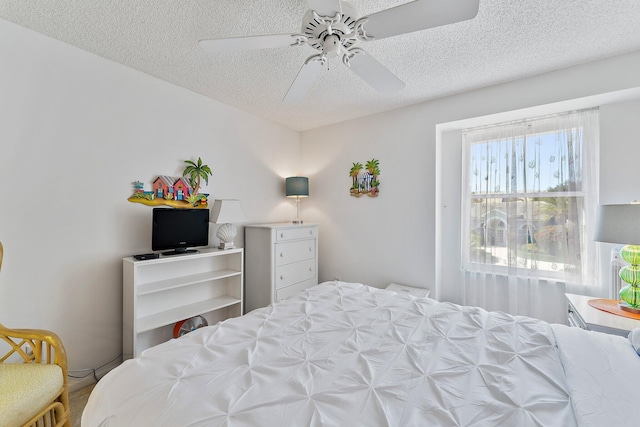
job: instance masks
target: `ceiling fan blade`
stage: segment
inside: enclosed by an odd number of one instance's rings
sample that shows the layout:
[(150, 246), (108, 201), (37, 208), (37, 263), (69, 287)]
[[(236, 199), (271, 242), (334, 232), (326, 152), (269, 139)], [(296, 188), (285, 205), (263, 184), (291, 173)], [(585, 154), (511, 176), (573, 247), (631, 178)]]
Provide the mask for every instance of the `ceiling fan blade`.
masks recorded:
[(380, 93), (387, 94), (393, 93), (402, 90), (406, 85), (395, 75), (368, 53), (360, 48), (354, 48), (358, 51), (346, 62), (350, 69), (354, 71), (359, 76)]
[(340, 0), (307, 0), (308, 5), (310, 9), (316, 11), (317, 14), (324, 17), (334, 17), (337, 13), (341, 13), (341, 9)]
[(209, 52), (223, 52), (243, 50), (264, 49), (285, 47), (303, 44), (306, 40), (306, 36), (299, 34), (276, 34), (272, 35), (265, 35), (229, 38), (206, 40), (200, 40), (199, 44), (202, 49)]
[(318, 54), (309, 58), (299, 71), (283, 100), (286, 103), (296, 103), (302, 100), (324, 67), (324, 60), (320, 59)]
[(363, 25), (367, 36), (379, 39), (449, 24), (474, 18), (478, 12), (480, 0), (417, 0), (369, 15)]

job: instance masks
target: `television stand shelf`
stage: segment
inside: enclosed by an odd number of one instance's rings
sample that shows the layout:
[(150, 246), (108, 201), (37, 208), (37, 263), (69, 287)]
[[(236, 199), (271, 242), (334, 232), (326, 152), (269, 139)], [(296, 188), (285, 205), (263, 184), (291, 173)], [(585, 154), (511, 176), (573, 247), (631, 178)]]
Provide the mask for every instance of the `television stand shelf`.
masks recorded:
[(130, 256), (123, 259), (123, 353), (125, 359), (136, 357), (145, 349), (173, 338), (173, 327), (176, 322), (198, 315), (205, 317), (210, 325), (230, 317), (240, 316), (243, 311), (243, 261), (244, 253), (242, 248), (227, 250), (208, 248), (195, 253), (139, 261)]

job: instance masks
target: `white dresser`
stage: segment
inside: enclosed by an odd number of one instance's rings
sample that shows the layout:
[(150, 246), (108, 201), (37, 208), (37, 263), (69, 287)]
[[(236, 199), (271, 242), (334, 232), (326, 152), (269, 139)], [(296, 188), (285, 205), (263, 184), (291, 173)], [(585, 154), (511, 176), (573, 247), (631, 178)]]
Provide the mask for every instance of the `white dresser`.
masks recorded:
[(245, 312), (268, 305), (273, 302), (285, 299), (308, 287), (318, 284), (318, 276), (317, 272), (318, 224), (305, 224), (297, 225), (289, 223), (279, 223), (277, 224), (258, 224), (245, 226)]

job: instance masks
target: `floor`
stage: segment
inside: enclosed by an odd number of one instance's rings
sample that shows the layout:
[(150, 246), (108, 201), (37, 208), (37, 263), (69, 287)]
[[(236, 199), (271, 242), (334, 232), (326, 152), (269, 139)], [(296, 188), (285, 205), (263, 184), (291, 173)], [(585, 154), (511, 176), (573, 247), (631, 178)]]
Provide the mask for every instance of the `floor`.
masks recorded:
[(70, 393), (69, 394), (69, 398), (71, 415), (72, 427), (81, 427), (81, 416), (90, 394), (96, 384), (94, 384)]

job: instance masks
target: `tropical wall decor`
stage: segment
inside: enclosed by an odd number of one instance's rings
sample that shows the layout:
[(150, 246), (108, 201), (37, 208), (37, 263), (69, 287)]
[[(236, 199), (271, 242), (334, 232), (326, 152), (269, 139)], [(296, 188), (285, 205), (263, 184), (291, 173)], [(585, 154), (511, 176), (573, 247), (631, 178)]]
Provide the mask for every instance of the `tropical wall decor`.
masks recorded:
[(379, 189), (380, 183), (378, 177), (380, 175), (379, 160), (374, 158), (366, 162), (364, 166), (360, 163), (353, 163), (349, 173), (349, 175), (352, 179), (352, 185), (350, 191), (350, 195), (356, 197), (360, 197), (365, 194), (370, 197), (377, 197), (379, 193)]
[(208, 185), (208, 179), (212, 172), (209, 166), (202, 164), (201, 158), (198, 158), (197, 163), (190, 160), (185, 160), (186, 165), (182, 177), (158, 176), (152, 183), (152, 191), (145, 191), (143, 182), (137, 181), (133, 182), (133, 193), (128, 199), (128, 201), (153, 206), (167, 205), (176, 208), (206, 208), (208, 194), (198, 193), (203, 179)]

